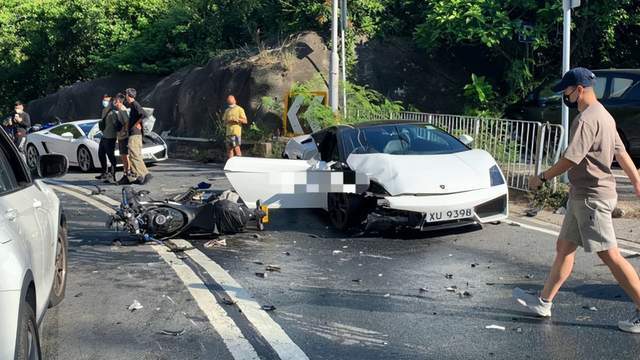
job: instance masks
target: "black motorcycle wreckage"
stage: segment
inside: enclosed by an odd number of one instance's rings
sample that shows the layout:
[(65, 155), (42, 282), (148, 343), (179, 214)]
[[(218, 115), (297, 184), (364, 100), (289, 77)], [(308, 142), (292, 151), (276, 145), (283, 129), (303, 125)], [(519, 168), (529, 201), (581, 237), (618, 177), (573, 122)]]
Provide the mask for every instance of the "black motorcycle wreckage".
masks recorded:
[(250, 221), (255, 221), (258, 230), (264, 230), (264, 219), (268, 216), (259, 203), (253, 211), (246, 206), (235, 192), (229, 190), (223, 191), (209, 190), (210, 184), (201, 183), (183, 193), (164, 200), (152, 200), (147, 190), (136, 191), (132, 186), (125, 186), (122, 190), (122, 200), (120, 206), (107, 222), (107, 227), (126, 231), (144, 241), (160, 241), (179, 237), (212, 236), (243, 232)]

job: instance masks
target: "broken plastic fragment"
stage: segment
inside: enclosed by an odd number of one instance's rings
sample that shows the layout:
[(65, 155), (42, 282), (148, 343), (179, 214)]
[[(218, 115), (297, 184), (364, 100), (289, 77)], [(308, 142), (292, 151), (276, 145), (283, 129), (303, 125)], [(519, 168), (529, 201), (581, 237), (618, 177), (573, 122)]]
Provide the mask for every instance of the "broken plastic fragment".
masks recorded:
[(388, 293), (384, 295), (385, 299), (387, 297), (390, 297), (390, 294)]
[(445, 274), (445, 278), (450, 279), (454, 278), (453, 277), (453, 274)]
[(335, 255), (342, 253), (342, 251), (340, 250), (333, 250), (332, 254)]
[(585, 306), (587, 305), (583, 306), (583, 309), (586, 309), (594, 312), (599, 310), (594, 306)]
[(161, 334), (165, 335), (174, 336), (180, 336), (184, 334), (185, 334), (186, 330), (182, 329), (182, 330), (175, 331), (171, 330), (163, 330), (162, 329)]
[(506, 330), (506, 328), (502, 326), (496, 325), (489, 325), (484, 327), (487, 329), (492, 329), (504, 331)]
[(236, 302), (232, 300), (225, 297), (224, 296), (221, 300), (222, 303), (226, 305), (234, 305)]
[(273, 311), (277, 308), (273, 305), (262, 305), (261, 308), (262, 310), (267, 311)]
[(266, 267), (266, 271), (275, 272), (279, 272), (281, 271), (281, 267), (276, 265), (267, 265)]
[(143, 308), (143, 306), (138, 300), (134, 300), (132, 304), (130, 306), (129, 304), (128, 310), (132, 312)]
[(419, 292), (423, 293), (428, 291), (428, 289), (424, 287), (423, 287), (419, 289)]
[(254, 274), (258, 277), (262, 278), (266, 278), (267, 276), (267, 274), (262, 272), (257, 272)]
[(452, 292), (456, 292), (457, 290), (457, 286), (449, 286), (451, 287), (447, 287), (446, 290), (447, 291)]
[(205, 243), (204, 246), (205, 248), (209, 248), (218, 247), (227, 246), (227, 243), (225, 238), (218, 240), (211, 240)]

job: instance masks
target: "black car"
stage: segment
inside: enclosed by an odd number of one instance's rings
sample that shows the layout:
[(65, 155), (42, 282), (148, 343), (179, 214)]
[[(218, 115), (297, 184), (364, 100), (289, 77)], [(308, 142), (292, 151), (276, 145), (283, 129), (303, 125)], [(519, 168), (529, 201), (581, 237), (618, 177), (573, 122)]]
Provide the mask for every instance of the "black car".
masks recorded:
[[(596, 77), (595, 91), (598, 98), (615, 119), (621, 137), (630, 155), (636, 159), (640, 159), (640, 69), (609, 69), (607, 70), (593, 70)], [(524, 101), (508, 108), (506, 112), (506, 117), (511, 119), (553, 123), (557, 124), (561, 123), (561, 94), (553, 92), (550, 88), (560, 80), (556, 79), (544, 83), (526, 97)], [(570, 121), (576, 116), (576, 110), (570, 110)]]

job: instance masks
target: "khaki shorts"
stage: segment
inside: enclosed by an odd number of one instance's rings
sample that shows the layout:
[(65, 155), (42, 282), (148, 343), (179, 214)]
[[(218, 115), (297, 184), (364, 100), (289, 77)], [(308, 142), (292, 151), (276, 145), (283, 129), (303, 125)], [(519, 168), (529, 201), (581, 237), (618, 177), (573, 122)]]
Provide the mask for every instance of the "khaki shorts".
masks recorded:
[(566, 214), (560, 231), (559, 238), (563, 240), (569, 241), (583, 247), (585, 252), (600, 252), (617, 247), (617, 241), (612, 220), (612, 213), (617, 203), (617, 199), (596, 199), (595, 198), (570, 198), (568, 202)]

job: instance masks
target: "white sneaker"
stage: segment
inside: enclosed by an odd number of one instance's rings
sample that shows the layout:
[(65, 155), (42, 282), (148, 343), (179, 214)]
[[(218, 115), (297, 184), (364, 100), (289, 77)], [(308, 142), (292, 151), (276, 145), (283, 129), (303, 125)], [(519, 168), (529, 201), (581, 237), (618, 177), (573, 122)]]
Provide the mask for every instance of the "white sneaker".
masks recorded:
[(620, 330), (631, 333), (640, 333), (640, 310), (636, 309), (633, 316), (628, 320), (618, 322), (618, 326)]
[(530, 311), (536, 315), (543, 317), (551, 317), (551, 312), (552, 302), (544, 302), (537, 296), (529, 293), (520, 288), (514, 288), (512, 292), (512, 297), (521, 305), (527, 307)]

